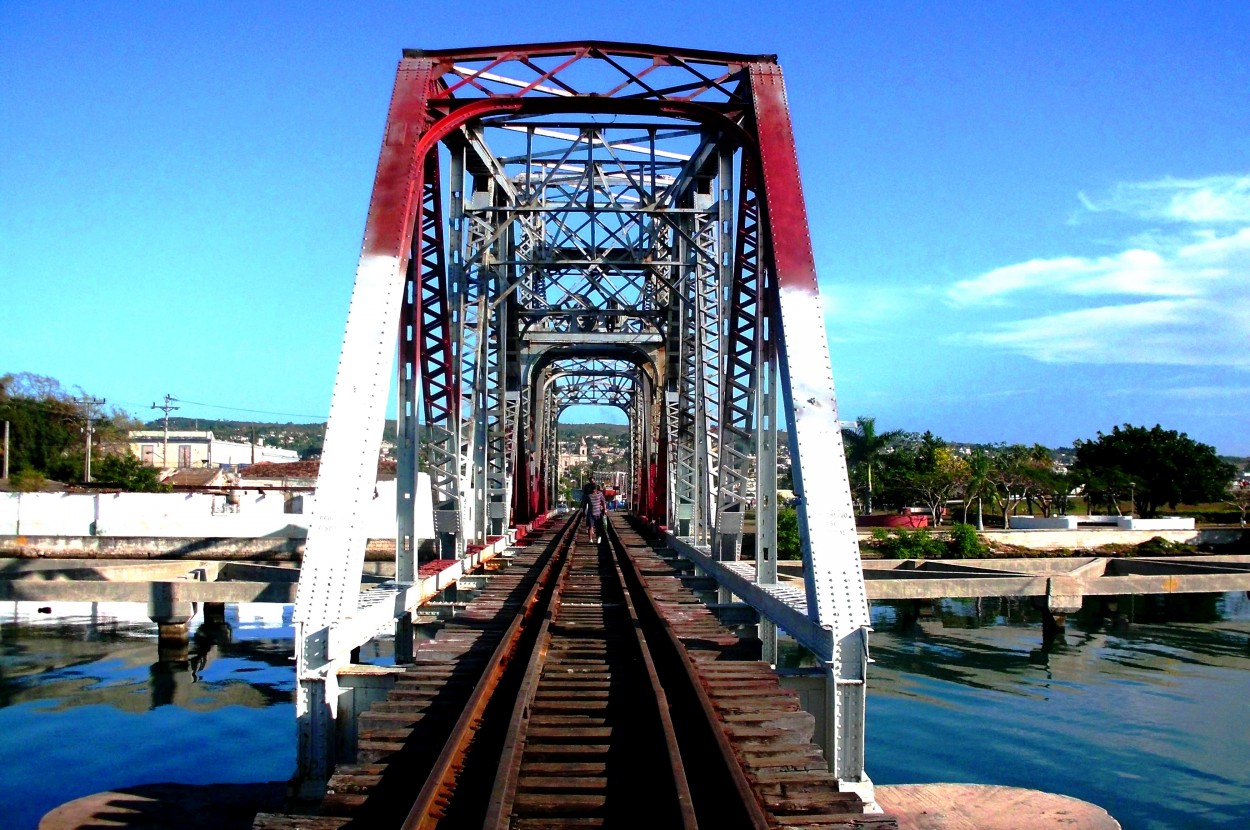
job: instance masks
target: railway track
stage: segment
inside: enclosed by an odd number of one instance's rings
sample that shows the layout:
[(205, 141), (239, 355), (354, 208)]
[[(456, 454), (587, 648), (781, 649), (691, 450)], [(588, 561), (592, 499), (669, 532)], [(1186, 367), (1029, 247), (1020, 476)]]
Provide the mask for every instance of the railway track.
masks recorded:
[(358, 764), (338, 767), (318, 817), (258, 815), (255, 830), (336, 830), (343, 827), (462, 828), (741, 828), (894, 826), (892, 819), (863, 815), (857, 796), (837, 793), (819, 750), (810, 744), (811, 721), (764, 663), (743, 660), (744, 642), (727, 630), (680, 584), (672, 564), (662, 559), (639, 533), (617, 517), (603, 543), (594, 546), (580, 534), (577, 514), (564, 526), (521, 553), (511, 569), (494, 577), (466, 613), (418, 650), (418, 661), (397, 683), (388, 700), (361, 716)]

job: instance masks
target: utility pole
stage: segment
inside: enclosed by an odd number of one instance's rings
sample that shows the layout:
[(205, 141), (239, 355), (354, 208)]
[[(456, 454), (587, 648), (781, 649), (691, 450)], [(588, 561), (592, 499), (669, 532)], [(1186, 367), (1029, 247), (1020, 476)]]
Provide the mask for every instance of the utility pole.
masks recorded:
[(107, 401), (103, 399), (94, 399), (87, 396), (81, 399), (75, 399), (76, 403), (83, 405), (86, 419), (85, 440), (84, 483), (91, 483), (91, 478), (92, 437), (94, 432), (94, 407), (102, 405)]
[(10, 440), (10, 422), (6, 420), (4, 423), (4, 432), (3, 447), (4, 451), (3, 470), (3, 474), (0, 478), (6, 481), (9, 479), (9, 462)]
[(152, 404), (151, 408), (164, 411), (164, 436), (162, 454), (162, 469), (167, 469), (167, 456), (169, 432), (169, 413), (180, 408), (171, 404), (177, 399), (167, 393), (164, 397), (164, 405)]

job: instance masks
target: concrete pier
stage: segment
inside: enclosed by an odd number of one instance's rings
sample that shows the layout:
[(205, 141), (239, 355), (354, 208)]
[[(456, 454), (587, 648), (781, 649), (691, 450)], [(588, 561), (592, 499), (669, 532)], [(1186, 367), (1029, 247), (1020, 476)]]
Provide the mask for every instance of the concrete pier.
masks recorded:
[(885, 811), (898, 819), (900, 830), (1074, 830), (1120, 830), (1121, 825), (1102, 808), (1071, 797), (1018, 788), (988, 785), (934, 783), (936, 784), (878, 785), (875, 790), (877, 802)]
[(285, 804), (287, 786), (284, 781), (254, 784), (219, 784), (197, 785), (175, 784), (149, 784), (89, 795), (64, 804), (47, 813), (39, 823), (38, 830), (102, 830), (106, 828), (178, 828), (182, 830), (250, 830), (256, 812), (279, 809)]

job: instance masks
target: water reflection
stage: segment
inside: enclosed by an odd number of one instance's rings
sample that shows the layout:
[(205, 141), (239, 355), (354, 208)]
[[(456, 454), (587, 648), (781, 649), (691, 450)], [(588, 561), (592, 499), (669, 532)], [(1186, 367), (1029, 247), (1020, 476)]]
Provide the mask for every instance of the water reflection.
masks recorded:
[[(59, 706), (110, 705), (129, 712), (173, 704), (193, 709), (211, 705), (237, 705), (261, 707), (291, 700), (291, 643), (283, 639), (233, 639), (233, 625), (225, 621), (196, 624), (190, 646), (171, 650), (157, 647), (154, 625), (144, 622), (70, 617), (50, 625), (32, 626), (28, 623), (0, 622), (0, 707), (36, 700), (57, 701)], [(213, 671), (212, 664), (224, 661), (221, 672)], [(203, 680), (209, 688), (193, 688)]]
[(191, 640), (191, 652), (188, 661), (193, 681), (198, 682), (201, 678), (201, 672), (207, 665), (215, 649), (222, 651), (233, 643), (233, 628), (226, 618), (223, 607), (218, 614), (216, 608), (206, 608), (204, 620), (196, 630)]
[(95, 792), (159, 782), (188, 783), (244, 783), (285, 780), (295, 767), (291, 607), (270, 605), (227, 606), (193, 618), (187, 643), (158, 648), (155, 625), (147, 619), (145, 606), (130, 604), (57, 604), (55, 617), (43, 614), (31, 603), (0, 604), (0, 770), (0, 810), (5, 828), (35, 828), (41, 815), (63, 802)]
[(1013, 598), (874, 604), (868, 723), (868, 771), (878, 783), (961, 781), (1031, 787), (1072, 795), (1104, 806), (1129, 830), (1158, 830), (1189, 827), (1245, 828), (1250, 819), (1250, 724), (1243, 711), (1250, 689), (1250, 604), (1243, 593), (1089, 598), (1054, 637), (1045, 637), (1042, 614), (1030, 601)]

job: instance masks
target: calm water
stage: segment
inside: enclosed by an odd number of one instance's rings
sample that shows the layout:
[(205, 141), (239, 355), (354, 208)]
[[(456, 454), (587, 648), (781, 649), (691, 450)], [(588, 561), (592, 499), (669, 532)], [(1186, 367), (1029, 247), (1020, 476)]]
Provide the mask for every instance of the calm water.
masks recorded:
[[(1250, 828), (1250, 605), (1241, 593), (1172, 599), (1140, 598), (1111, 610), (1094, 601), (1069, 623), (1063, 639), (1044, 648), (1040, 621), (1026, 601), (946, 601), (921, 608), (875, 605), (868, 715), (868, 771), (878, 784), (953, 781), (1017, 785), (1063, 793), (1101, 804), (1129, 830)], [(227, 627), (201, 627), (185, 660), (158, 661), (154, 629), (138, 605), (55, 605), (56, 618), (37, 613), (35, 603), (0, 604), (0, 823), (7, 830), (32, 830), (47, 810), (81, 795), (147, 783), (243, 783), (285, 780), (295, 768), (291, 607), (256, 605), (227, 608)], [(389, 662), (385, 643), (365, 657), (371, 662)]]
[(875, 606), (868, 706), (867, 770), (876, 783), (967, 782), (1030, 787), (1072, 796), (1104, 806), (1127, 830), (1178, 830), (1186, 828), (1250, 829), (1250, 604), (1243, 593), (1123, 599), (1111, 610), (1104, 601), (1088, 600), (1081, 614), (1069, 619), (1062, 639), (1044, 647), (1040, 620), (1025, 600), (948, 600), (926, 606), (919, 617), (904, 605)]
[[(292, 773), (295, 761), (291, 608), (274, 605), (228, 606), (227, 627), (211, 626), (201, 629), (184, 660), (158, 661), (155, 627), (146, 617), (144, 605), (53, 603), (56, 618), (38, 613), (36, 603), (2, 603), (0, 607), (0, 823), (7, 830), (34, 829), (43, 814), (62, 803), (84, 795), (146, 783), (245, 783), (284, 780)], [(202, 628), (196, 618), (191, 631)]]

